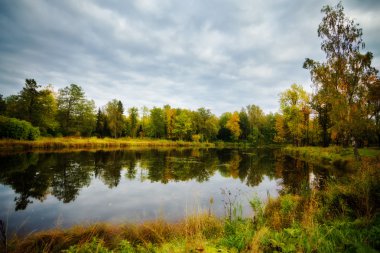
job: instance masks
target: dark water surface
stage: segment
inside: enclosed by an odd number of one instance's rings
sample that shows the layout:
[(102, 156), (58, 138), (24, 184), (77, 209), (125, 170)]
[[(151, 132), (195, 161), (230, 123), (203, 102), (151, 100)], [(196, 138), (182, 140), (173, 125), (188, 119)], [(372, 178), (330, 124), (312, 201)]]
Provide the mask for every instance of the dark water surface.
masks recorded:
[(9, 233), (25, 234), (34, 231), (58, 227), (68, 227), (73, 225), (101, 221), (117, 223), (126, 222), (138, 222), (159, 218), (174, 221), (196, 212), (207, 211), (222, 217), (225, 213), (226, 193), (231, 192), (230, 198), (238, 195), (236, 203), (242, 206), (244, 216), (253, 215), (248, 201), (255, 195), (265, 201), (269, 195), (275, 197), (282, 192), (302, 193), (313, 187), (323, 187), (324, 179), (328, 176), (326, 170), (316, 168), (305, 163), (282, 155), (278, 150), (230, 149), (141, 149), (131, 150), (60, 153), (27, 153), (8, 155), (0, 155), (0, 219), (6, 222)]

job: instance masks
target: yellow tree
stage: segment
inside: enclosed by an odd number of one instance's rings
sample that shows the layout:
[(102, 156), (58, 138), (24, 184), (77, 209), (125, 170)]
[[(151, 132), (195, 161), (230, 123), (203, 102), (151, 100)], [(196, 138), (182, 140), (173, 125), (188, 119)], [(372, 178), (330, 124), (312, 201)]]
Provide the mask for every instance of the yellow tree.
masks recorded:
[(239, 123), (240, 122), (239, 113), (235, 111), (227, 122), (226, 124), (226, 128), (230, 130), (233, 136), (233, 138), (235, 141), (238, 140), (239, 137), (241, 133), (241, 131)]
[(299, 85), (293, 84), (291, 87), (280, 94), (280, 107), (284, 117), (285, 123), (288, 128), (292, 138), (293, 144), (297, 145), (305, 144), (308, 140), (309, 114), (310, 116), (309, 100), (309, 96), (307, 92)]
[(283, 115), (279, 114), (276, 114), (275, 117), (275, 126), (276, 134), (273, 141), (277, 143), (284, 143), (286, 139), (286, 135), (285, 124)]

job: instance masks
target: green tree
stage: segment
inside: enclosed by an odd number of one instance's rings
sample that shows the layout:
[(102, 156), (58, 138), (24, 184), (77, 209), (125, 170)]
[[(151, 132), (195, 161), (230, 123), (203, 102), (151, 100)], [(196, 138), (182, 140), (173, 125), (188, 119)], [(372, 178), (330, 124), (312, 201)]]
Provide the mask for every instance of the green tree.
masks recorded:
[(218, 139), (225, 141), (231, 141), (232, 139), (232, 132), (226, 127), (227, 123), (232, 116), (233, 115), (229, 112), (226, 112), (222, 114), (219, 119), (219, 126)]
[(100, 137), (104, 137), (109, 135), (109, 131), (108, 126), (106, 114), (99, 108), (98, 111), (96, 118), (96, 124), (95, 131), (96, 135)]
[[(358, 141), (362, 141), (364, 135), (371, 123), (369, 119), (368, 90), (375, 84), (376, 76), (378, 72), (375, 68), (371, 66), (373, 55), (369, 52), (363, 54), (359, 50), (365, 47), (362, 37), (362, 29), (352, 20), (345, 16), (343, 7), (341, 3), (334, 7), (324, 6), (321, 11), (325, 14), (318, 28), (318, 35), (322, 40), (321, 49), (326, 53), (326, 62), (321, 63), (307, 58), (304, 64), (304, 68), (309, 69), (314, 86), (316, 97), (315, 104), (321, 109), (317, 111), (321, 120), (325, 125), (321, 125), (324, 135), (327, 131), (326, 126), (330, 126), (331, 136), (337, 143), (348, 144), (352, 136)], [(327, 112), (328, 116), (320, 115)], [(325, 119), (331, 121), (326, 124)]]
[(262, 144), (264, 140), (263, 139), (264, 137), (262, 133), (263, 127), (265, 123), (265, 115), (261, 108), (259, 106), (255, 105), (248, 105), (247, 108), (247, 112), (249, 124), (249, 133), (248, 138), (253, 144), (257, 145), (260, 143)]
[(175, 118), (173, 133), (178, 139), (182, 140), (187, 139), (185, 140), (190, 140), (193, 132), (193, 125), (191, 111), (184, 109), (182, 109), (177, 111), (178, 114)]
[(95, 128), (96, 118), (95, 108), (95, 104), (93, 100), (86, 100), (84, 92), (81, 87), (75, 84), (72, 84), (69, 86), (59, 90), (58, 99), (58, 111), (57, 118), (62, 130), (62, 134), (67, 135), (78, 134), (85, 135), (90, 135)]
[(144, 106), (141, 109), (141, 115), (142, 113), (141, 122), (141, 129), (140, 134), (139, 132), (140, 137), (144, 137), (147, 134), (150, 122), (149, 114), (150, 114), (148, 107)]
[(217, 118), (213, 115), (209, 109), (201, 108), (197, 109), (199, 110), (193, 112), (193, 117), (192, 119), (195, 133), (200, 135), (200, 140), (203, 141), (207, 141), (215, 138), (218, 132), (218, 122)]
[(247, 112), (245, 108), (242, 108), (239, 114), (240, 122), (239, 121), (240, 128), (242, 132), (240, 138), (243, 140), (248, 140), (248, 138), (251, 132), (250, 124)]
[(260, 144), (266, 144), (273, 143), (273, 140), (276, 134), (276, 130), (275, 128), (276, 120), (275, 115), (272, 113), (268, 113), (270, 114), (265, 115), (264, 119), (263, 124), (260, 131), (261, 131), (262, 141), (261, 139), (262, 143)]
[(6, 111), (6, 103), (5, 99), (4, 99), (2, 94), (0, 94), (0, 115), (5, 115)]
[(39, 127), (39, 128), (43, 135), (50, 134), (55, 134), (58, 124), (55, 119), (57, 110), (57, 102), (54, 95), (53, 90), (51, 86), (46, 87), (40, 90), (41, 86), (37, 84), (34, 79), (26, 79), (25, 85), (18, 95), (9, 96), (6, 100), (6, 116), (13, 117), (30, 122), (33, 125)]
[(284, 116), (285, 123), (289, 130), (293, 144), (298, 146), (307, 143), (307, 138), (309, 119), (310, 112), (309, 105), (309, 96), (300, 85), (293, 84), (291, 87), (280, 94), (280, 108)]
[(150, 136), (156, 138), (163, 138), (165, 135), (165, 118), (164, 111), (160, 108), (156, 107), (152, 107), (154, 108), (150, 110)]
[(33, 124), (39, 127), (43, 135), (48, 134), (56, 135), (59, 127), (59, 125), (56, 119), (58, 106), (57, 101), (55, 94), (51, 85), (50, 85), (40, 91), (39, 91), (37, 111), (39, 112), (36, 116), (37, 121)]
[(110, 131), (112, 137), (116, 138), (121, 137), (124, 127), (125, 123), (124, 122), (123, 113), (124, 111), (122, 102), (118, 100), (114, 99), (112, 101), (108, 102), (105, 108), (105, 112), (107, 121), (107, 125)]
[(25, 81), (25, 85), (20, 93), (19, 98), (20, 107), (24, 109), (23, 117), (22, 119), (32, 123), (34, 125), (35, 123), (38, 119), (38, 110), (39, 94), (38, 90), (41, 86), (36, 84), (38, 83), (33, 79), (26, 79)]
[(128, 110), (129, 114), (129, 118), (130, 132), (131, 137), (135, 138), (137, 133), (138, 127), (138, 108), (134, 107), (132, 107)]

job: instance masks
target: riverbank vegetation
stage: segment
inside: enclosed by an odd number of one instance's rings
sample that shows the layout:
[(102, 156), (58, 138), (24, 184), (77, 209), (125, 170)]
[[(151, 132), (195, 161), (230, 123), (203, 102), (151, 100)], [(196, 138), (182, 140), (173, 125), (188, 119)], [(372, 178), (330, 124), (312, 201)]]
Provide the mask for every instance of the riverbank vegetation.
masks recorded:
[[(141, 147), (215, 147), (216, 143), (186, 141), (174, 141), (162, 139), (137, 138), (133, 139), (129, 138), (112, 138), (82, 137), (43, 137), (33, 141), (6, 139), (0, 140), (0, 151), (19, 150), (44, 150), (67, 149), (91, 149), (118, 148)], [(219, 143), (218, 146), (223, 145), (223, 143)]]
[[(281, 149), (284, 154), (289, 155), (297, 159), (301, 159), (310, 163), (315, 164), (322, 166), (332, 166), (340, 168), (344, 168), (355, 165), (353, 164), (357, 159), (354, 150), (351, 148), (346, 148), (339, 146), (322, 147), (314, 146), (294, 147), (296, 146), (286, 146)], [(370, 148), (362, 148), (358, 149), (358, 152), (360, 159), (366, 158), (371, 159), (376, 159), (380, 160), (380, 148), (374, 147)]]
[(285, 192), (277, 199), (270, 198), (265, 204), (254, 196), (250, 202), (255, 216), (246, 218), (242, 217), (239, 203), (228, 202), (225, 218), (216, 218), (208, 211), (190, 216), (181, 221), (170, 223), (163, 220), (159, 220), (137, 224), (125, 224), (121, 225), (103, 224), (77, 226), (69, 229), (57, 229), (35, 233), (24, 237), (18, 237), (8, 238), (7, 243), (8, 252), (275, 252), (375, 252), (380, 249), (380, 243), (378, 235), (380, 231), (379, 203), (380, 181), (380, 164), (378, 160), (371, 160), (363, 159), (360, 166), (356, 168), (356, 173), (344, 178), (331, 180), (326, 185), (303, 191), (298, 194), (292, 194)]

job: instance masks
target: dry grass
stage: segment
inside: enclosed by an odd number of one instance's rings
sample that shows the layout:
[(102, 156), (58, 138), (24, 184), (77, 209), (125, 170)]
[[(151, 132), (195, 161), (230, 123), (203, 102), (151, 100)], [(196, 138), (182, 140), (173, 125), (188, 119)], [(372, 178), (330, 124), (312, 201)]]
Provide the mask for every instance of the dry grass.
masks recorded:
[(141, 224), (133, 224), (113, 225), (100, 223), (88, 226), (76, 226), (66, 230), (56, 229), (35, 233), (23, 238), (14, 238), (9, 241), (9, 245), (8, 252), (21, 252), (25, 253), (40, 252), (60, 252), (64, 249), (68, 249), (72, 245), (82, 245), (90, 242), (95, 238), (101, 240), (107, 248), (112, 249), (116, 248), (122, 240), (126, 240), (133, 245), (139, 245), (146, 246), (151, 244), (160, 245), (167, 242), (180, 240), (185, 241), (188, 248), (201, 248), (205, 246), (207, 240), (215, 239), (221, 236), (223, 232), (223, 220), (207, 214), (199, 214), (187, 218), (177, 223), (169, 223), (163, 220), (148, 221)]
[(156, 139), (139, 139), (119, 138), (121, 139), (103, 138), (104, 139), (93, 137), (89, 138), (75, 137), (61, 137), (57, 138), (43, 138), (33, 141), (28, 141), (5, 139), (0, 140), (0, 150), (4, 151), (15, 150), (45, 150), (68, 149), (91, 149), (118, 148), (116, 149), (134, 147), (214, 147), (215, 145), (211, 143), (190, 142), (182, 141), (175, 141)]

